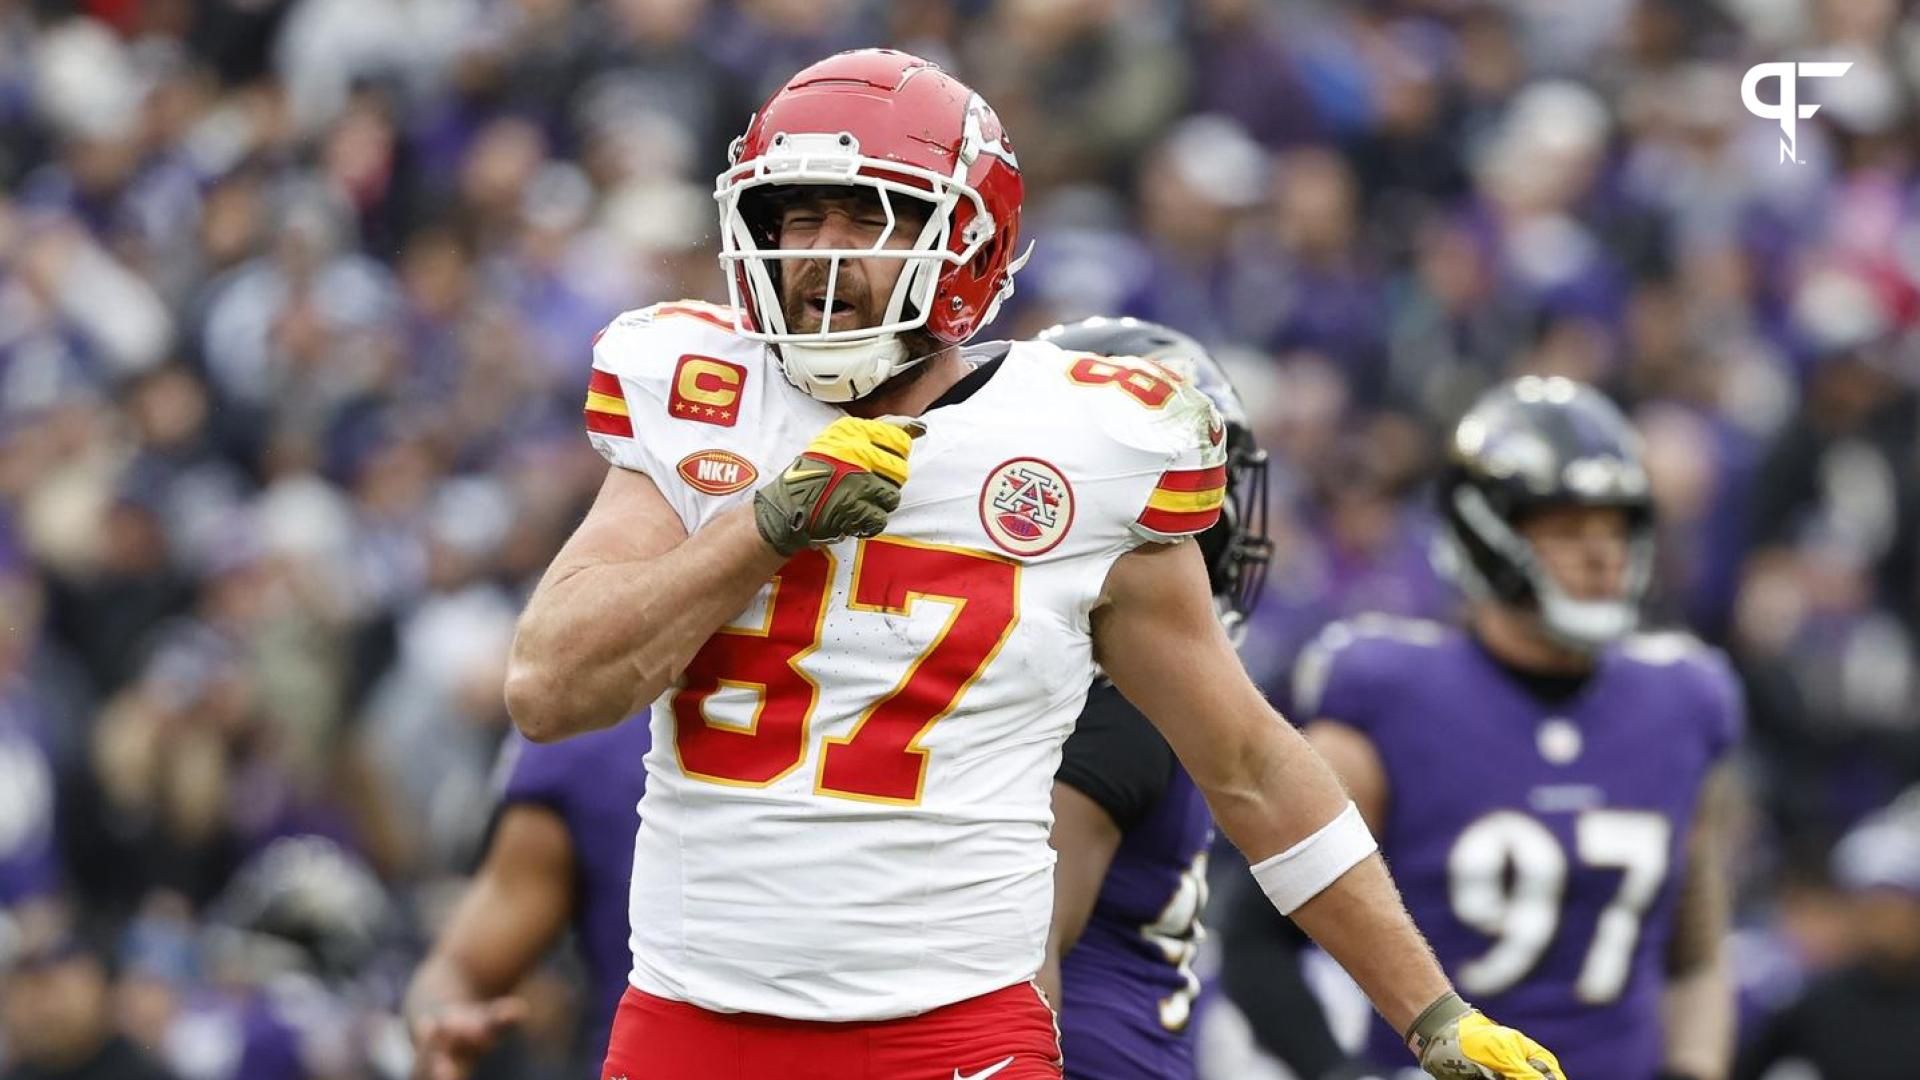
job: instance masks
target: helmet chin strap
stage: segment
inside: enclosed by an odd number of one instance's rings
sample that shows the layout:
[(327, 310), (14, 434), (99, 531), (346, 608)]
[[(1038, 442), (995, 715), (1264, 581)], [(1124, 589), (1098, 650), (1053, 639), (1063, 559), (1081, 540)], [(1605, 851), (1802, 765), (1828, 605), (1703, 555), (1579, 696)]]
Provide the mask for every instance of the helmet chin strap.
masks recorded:
[(1548, 634), (1569, 647), (1589, 652), (1596, 652), (1634, 632), (1640, 624), (1642, 616), (1640, 603), (1652, 574), (1653, 544), (1652, 537), (1644, 532), (1630, 542), (1624, 595), (1616, 599), (1585, 601), (1573, 598), (1537, 564), (1530, 565), (1528, 570), (1542, 627)]
[(1572, 598), (1552, 582), (1536, 580), (1534, 584), (1540, 625), (1557, 643), (1582, 652), (1594, 653), (1631, 633), (1639, 623), (1638, 607), (1623, 600), (1582, 601)]
[(889, 333), (856, 340), (810, 343), (786, 341), (778, 344), (783, 370), (790, 382), (816, 400), (836, 404), (854, 401), (871, 393), (893, 376), (925, 358), (907, 358), (905, 344), (898, 334)]

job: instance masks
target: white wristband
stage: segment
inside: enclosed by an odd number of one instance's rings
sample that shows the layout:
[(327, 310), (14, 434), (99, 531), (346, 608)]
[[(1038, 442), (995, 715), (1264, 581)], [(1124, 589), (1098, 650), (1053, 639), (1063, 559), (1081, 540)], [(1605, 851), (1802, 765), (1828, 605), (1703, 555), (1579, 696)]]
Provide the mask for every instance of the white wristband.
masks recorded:
[(1288, 849), (1251, 866), (1252, 874), (1272, 903), (1284, 915), (1289, 915), (1375, 851), (1378, 846), (1354, 803), (1349, 800), (1342, 812), (1326, 825)]

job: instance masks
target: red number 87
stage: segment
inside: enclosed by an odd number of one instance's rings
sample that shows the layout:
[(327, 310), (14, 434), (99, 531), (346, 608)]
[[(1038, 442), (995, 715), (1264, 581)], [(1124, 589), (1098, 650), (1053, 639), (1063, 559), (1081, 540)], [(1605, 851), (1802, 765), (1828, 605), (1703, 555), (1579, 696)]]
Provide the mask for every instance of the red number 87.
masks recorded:
[(1163, 407), (1176, 391), (1175, 379), (1169, 373), (1148, 361), (1132, 358), (1112, 359), (1089, 354), (1078, 357), (1067, 373), (1073, 382), (1083, 385), (1114, 385), (1145, 406), (1155, 409)]
[[(1017, 621), (1018, 564), (982, 551), (920, 544), (886, 537), (861, 542), (856, 551), (850, 610), (906, 614), (921, 597), (952, 605), (944, 627), (889, 693), (867, 708), (848, 735), (823, 739), (814, 788), (819, 795), (912, 805), (921, 800), (928, 754), (917, 745), (926, 732), (956, 706), (960, 697), (999, 652)], [(808, 755), (810, 722), (820, 691), (800, 664), (819, 644), (834, 572), (833, 556), (821, 549), (805, 549), (787, 562), (775, 577), (762, 626), (721, 629), (694, 655), (670, 704), (675, 717), (675, 747), (683, 773), (711, 782), (754, 787), (770, 786), (802, 765)], [(752, 719), (743, 727), (710, 718), (704, 703), (722, 687), (748, 690), (758, 698)]]

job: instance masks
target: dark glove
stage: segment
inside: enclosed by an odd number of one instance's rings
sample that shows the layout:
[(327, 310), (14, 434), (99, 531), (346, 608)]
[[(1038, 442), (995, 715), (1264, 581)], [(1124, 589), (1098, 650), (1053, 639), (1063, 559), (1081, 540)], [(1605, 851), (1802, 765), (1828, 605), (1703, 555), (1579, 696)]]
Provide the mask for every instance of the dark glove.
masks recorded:
[(908, 457), (913, 439), (926, 430), (919, 421), (890, 418), (877, 420), (844, 417), (827, 426), (775, 480), (758, 491), (755, 497), (755, 522), (762, 537), (781, 555), (791, 555), (809, 545), (831, 543), (849, 536), (871, 537), (883, 531), (908, 476)]

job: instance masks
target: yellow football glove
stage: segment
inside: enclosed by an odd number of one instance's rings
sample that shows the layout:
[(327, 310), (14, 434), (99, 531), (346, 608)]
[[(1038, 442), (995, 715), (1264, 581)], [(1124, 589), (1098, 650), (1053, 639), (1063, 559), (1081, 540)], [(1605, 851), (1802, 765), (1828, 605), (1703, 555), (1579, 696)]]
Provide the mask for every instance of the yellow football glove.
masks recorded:
[(889, 514), (898, 506), (900, 490), (906, 481), (912, 440), (926, 430), (920, 421), (889, 417), (877, 420), (843, 417), (826, 427), (775, 480), (755, 493), (755, 515), (758, 531), (777, 552), (789, 556), (810, 545), (835, 542), (848, 536), (870, 537), (884, 530)]
[(1553, 1054), (1519, 1031), (1496, 1024), (1470, 1006), (1455, 993), (1450, 992), (1422, 1013), (1407, 1034), (1407, 1040), (1427, 1074), (1440, 1080), (1568, 1080)]

